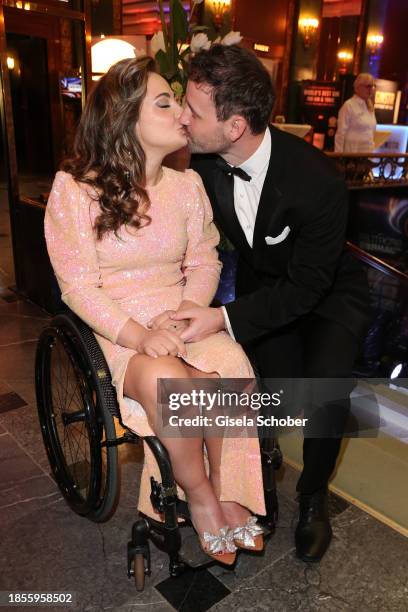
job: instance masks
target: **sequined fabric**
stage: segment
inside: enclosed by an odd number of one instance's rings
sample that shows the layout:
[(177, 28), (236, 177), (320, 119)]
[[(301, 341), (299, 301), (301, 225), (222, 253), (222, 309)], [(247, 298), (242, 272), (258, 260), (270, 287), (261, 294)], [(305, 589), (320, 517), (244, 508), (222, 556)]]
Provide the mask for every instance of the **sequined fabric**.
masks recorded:
[[(136, 232), (122, 227), (117, 236), (111, 233), (98, 242), (92, 226), (99, 211), (99, 205), (91, 188), (75, 182), (72, 176), (64, 172), (57, 173), (49, 199), (45, 219), (45, 232), (48, 251), (65, 303), (93, 329), (110, 368), (124, 424), (142, 436), (153, 434), (142, 407), (136, 402), (123, 396), (123, 386), (127, 365), (135, 351), (115, 344), (122, 326), (131, 318), (144, 325), (156, 315), (168, 309), (176, 310), (184, 298), (206, 306), (210, 303), (216, 291), (221, 266), (216, 251), (219, 235), (212, 221), (212, 211), (200, 178), (192, 169), (182, 173), (165, 168), (160, 184), (148, 189), (151, 205), (148, 211), (152, 223)], [(221, 471), (221, 499), (237, 501), (258, 514), (265, 514), (258, 440), (254, 438), (243, 437), (238, 439), (224, 438)], [(246, 378), (254, 376), (251, 366), (241, 347), (223, 331), (199, 342), (187, 344), (186, 362), (205, 372), (216, 372), (222, 377)], [(145, 444), (145, 460), (140, 489), (139, 510), (158, 519), (150, 503), (150, 475), (160, 480), (158, 468), (151, 452)]]

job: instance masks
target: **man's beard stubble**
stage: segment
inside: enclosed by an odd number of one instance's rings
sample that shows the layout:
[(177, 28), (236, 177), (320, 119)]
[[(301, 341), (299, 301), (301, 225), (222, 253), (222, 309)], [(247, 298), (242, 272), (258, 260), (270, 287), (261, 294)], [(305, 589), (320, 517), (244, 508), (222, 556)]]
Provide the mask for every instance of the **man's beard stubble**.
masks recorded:
[(214, 153), (221, 154), (227, 152), (230, 144), (224, 136), (224, 135), (220, 133), (211, 135), (210, 133), (205, 140), (201, 139), (193, 138), (190, 133), (186, 129), (186, 133), (188, 141), (188, 146), (190, 149), (191, 153)]

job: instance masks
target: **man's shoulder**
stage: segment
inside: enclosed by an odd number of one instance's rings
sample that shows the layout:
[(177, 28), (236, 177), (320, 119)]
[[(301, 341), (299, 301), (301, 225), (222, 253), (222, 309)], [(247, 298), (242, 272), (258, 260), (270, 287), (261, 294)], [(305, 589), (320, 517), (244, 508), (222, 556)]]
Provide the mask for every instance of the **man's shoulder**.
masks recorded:
[[(276, 168), (274, 174), (281, 176), (283, 180), (292, 182), (295, 176), (300, 181), (323, 183), (341, 180), (341, 177), (332, 159), (315, 147), (299, 137), (270, 126), (272, 144), (271, 149), (271, 164)], [(197, 154), (191, 156), (190, 167), (200, 175), (206, 185), (212, 184), (217, 158), (216, 154)]]
[[(275, 128), (271, 125), (272, 146), (271, 159), (281, 165), (286, 170), (290, 169), (289, 174), (292, 178), (297, 177), (298, 180), (317, 181), (321, 183), (341, 180), (341, 176), (336, 167), (334, 162), (324, 153), (303, 139), (294, 135)], [(286, 177), (289, 172), (285, 172)]]
[(194, 170), (202, 176), (207, 174), (211, 174), (216, 164), (217, 155), (213, 154), (205, 154), (197, 153), (191, 155), (190, 168)]

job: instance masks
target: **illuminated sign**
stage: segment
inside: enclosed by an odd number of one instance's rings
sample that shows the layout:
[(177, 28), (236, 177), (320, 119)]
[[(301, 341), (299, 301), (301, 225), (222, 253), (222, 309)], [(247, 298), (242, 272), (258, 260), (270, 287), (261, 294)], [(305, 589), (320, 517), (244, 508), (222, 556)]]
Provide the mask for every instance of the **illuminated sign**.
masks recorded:
[(375, 100), (375, 109), (393, 110), (395, 102), (396, 94), (395, 92), (376, 91)]
[(393, 123), (394, 113), (397, 98), (398, 84), (397, 82), (383, 79), (376, 79), (375, 82), (376, 88), (374, 105), (377, 123), (389, 124)]
[(253, 47), (255, 51), (259, 51), (263, 52), (268, 53), (270, 47), (267, 45), (255, 43)]
[(305, 88), (303, 92), (304, 100), (304, 104), (309, 105), (327, 107), (335, 106), (340, 96), (339, 90), (334, 86), (328, 85), (324, 85), (316, 86), (312, 85)]

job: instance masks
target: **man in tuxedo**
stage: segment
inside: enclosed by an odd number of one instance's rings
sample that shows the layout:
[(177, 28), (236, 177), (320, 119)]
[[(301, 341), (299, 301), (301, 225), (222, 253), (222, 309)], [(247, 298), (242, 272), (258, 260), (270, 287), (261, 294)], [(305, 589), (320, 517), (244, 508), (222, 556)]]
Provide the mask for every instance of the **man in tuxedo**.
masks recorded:
[[(193, 154), (191, 166), (200, 174), (213, 207), (215, 221), (239, 252), (235, 300), (221, 308), (195, 307), (172, 316), (175, 320), (190, 319), (190, 325), (181, 336), (186, 342), (197, 340), (224, 328), (254, 356), (259, 373), (265, 378), (313, 377), (318, 378), (349, 378), (366, 321), (367, 291), (365, 274), (345, 249), (345, 234), (347, 215), (347, 191), (344, 181), (327, 157), (301, 139), (268, 126), (274, 100), (274, 91), (268, 72), (252, 52), (236, 46), (213, 45), (210, 50), (200, 52), (192, 59), (184, 109), (181, 117)], [(336, 437), (305, 437), (303, 451), (304, 467), (297, 486), (300, 512), (295, 537), (297, 553), (300, 558), (310, 561), (320, 560), (329, 545), (331, 533), (327, 507), (327, 485), (336, 463), (349, 405), (347, 400), (343, 416), (336, 415)]]

